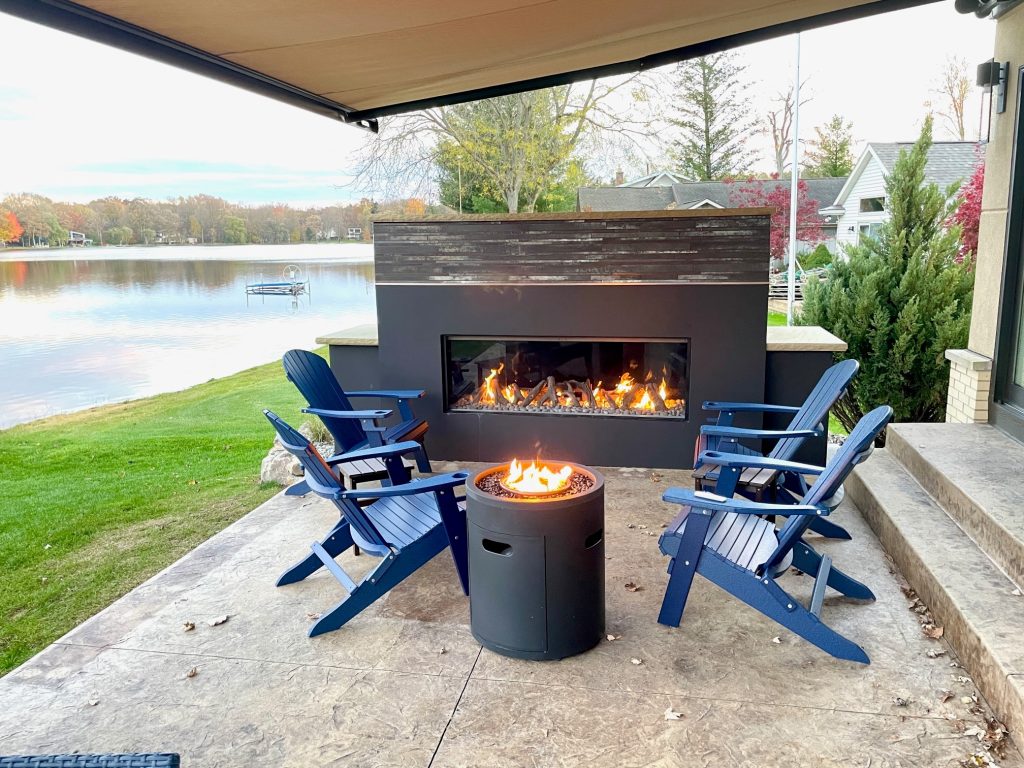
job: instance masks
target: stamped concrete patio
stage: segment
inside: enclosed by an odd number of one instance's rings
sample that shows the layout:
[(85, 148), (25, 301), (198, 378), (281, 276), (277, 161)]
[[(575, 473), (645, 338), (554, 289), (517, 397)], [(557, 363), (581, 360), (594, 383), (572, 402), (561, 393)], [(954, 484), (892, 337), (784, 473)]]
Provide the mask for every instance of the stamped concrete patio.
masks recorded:
[[(607, 629), (616, 639), (561, 663), (511, 660), (481, 649), (468, 630), (469, 612), (449, 556), (443, 554), (342, 630), (310, 641), (304, 634), (314, 613), (330, 607), (342, 593), (326, 573), (278, 590), (273, 579), (333, 522), (335, 508), (315, 498), (275, 497), (0, 680), (0, 754), (77, 751), (177, 751), (186, 766), (806, 766), (950, 766), (987, 764), (965, 760), (982, 749), (973, 727), (985, 730), (984, 707), (963, 702), (977, 692), (942, 641), (926, 639), (882, 550), (855, 508), (847, 504), (836, 515), (854, 535), (853, 542), (820, 542), (840, 566), (872, 587), (880, 599), (869, 606), (829, 596), (822, 616), (865, 648), (873, 661), (869, 667), (834, 660), (698, 578), (681, 628), (660, 627), (655, 620), (666, 576), (656, 539), (674, 509), (658, 500), (668, 485), (690, 485), (688, 472), (612, 469), (607, 472)], [(783, 578), (785, 586), (806, 599), (812, 580), (792, 574)], [(1024, 766), (1016, 746), (1008, 744), (999, 766)], [(346, 556), (345, 567), (361, 573), (373, 560)], [(226, 614), (229, 621), (214, 627), (209, 622)], [(668, 708), (682, 717), (666, 721)]]

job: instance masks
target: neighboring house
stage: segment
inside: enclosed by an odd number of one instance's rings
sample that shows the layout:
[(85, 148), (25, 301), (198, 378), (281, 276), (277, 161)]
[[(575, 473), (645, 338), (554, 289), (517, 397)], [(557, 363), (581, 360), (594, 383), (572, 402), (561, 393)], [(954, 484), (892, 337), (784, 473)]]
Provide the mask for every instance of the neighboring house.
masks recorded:
[[(818, 213), (836, 219), (836, 239), (842, 245), (855, 244), (864, 235), (876, 236), (881, 224), (888, 220), (885, 195), (885, 177), (891, 173), (900, 151), (911, 149), (913, 142), (900, 143), (869, 143), (854, 167), (853, 171), (831, 205), (822, 208)], [(968, 179), (982, 155), (982, 146), (975, 142), (934, 142), (931, 148), (925, 170), (925, 183), (935, 183), (945, 190), (950, 184)]]
[[(615, 211), (720, 208), (730, 207), (730, 192), (743, 181), (731, 182), (715, 181), (701, 182), (679, 181), (678, 175), (662, 171), (637, 180), (610, 187), (580, 187), (577, 192), (577, 209), (581, 211)], [(806, 179), (807, 195), (820, 209), (822, 232), (826, 246), (833, 252), (836, 236), (836, 216), (824, 210), (837, 196), (846, 183), (847, 177)], [(765, 181), (766, 188), (770, 184), (789, 186), (789, 180)], [(809, 250), (814, 244), (798, 243), (798, 251)]]
[(352, 240), (362, 240), (362, 227), (349, 227), (347, 231), (347, 239)]

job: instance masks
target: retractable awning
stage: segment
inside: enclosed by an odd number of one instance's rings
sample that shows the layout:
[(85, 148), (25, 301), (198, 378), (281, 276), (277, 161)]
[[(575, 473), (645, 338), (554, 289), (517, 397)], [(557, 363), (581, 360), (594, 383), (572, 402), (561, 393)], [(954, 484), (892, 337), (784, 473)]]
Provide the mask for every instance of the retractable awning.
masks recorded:
[(375, 129), (377, 117), (447, 103), (454, 103), (660, 65), (791, 32), (934, 1), (924, 0), (643, 0), (391, 0), (373, 3), (325, 0), (0, 0), (2, 11), (141, 54), (349, 122)]

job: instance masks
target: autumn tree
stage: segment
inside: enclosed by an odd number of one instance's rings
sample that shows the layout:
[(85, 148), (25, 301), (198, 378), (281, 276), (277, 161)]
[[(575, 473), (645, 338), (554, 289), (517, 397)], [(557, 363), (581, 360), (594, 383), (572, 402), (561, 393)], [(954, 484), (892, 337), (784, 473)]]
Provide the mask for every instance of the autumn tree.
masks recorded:
[(838, 113), (823, 125), (815, 128), (815, 137), (809, 141), (803, 165), (806, 173), (813, 177), (838, 177), (847, 176), (852, 172), (854, 161), (852, 150), (853, 141), (852, 132), (852, 122), (846, 121)]
[[(785, 260), (789, 249), (791, 186), (789, 180), (780, 181), (777, 175), (768, 180), (750, 179), (742, 181), (730, 181), (729, 206), (740, 208), (763, 207), (774, 209), (770, 223), (770, 255), (773, 260)], [(798, 180), (797, 197), (797, 236), (799, 242), (812, 246), (824, 240), (817, 202), (808, 197), (806, 180)]]
[[(766, 126), (765, 130), (772, 140), (773, 146), (773, 155), (776, 167), (776, 173), (780, 178), (787, 173), (789, 164), (793, 138), (792, 133), (795, 114), (797, 110), (794, 89), (791, 85), (786, 92), (777, 94), (773, 102), (773, 107), (766, 117)], [(808, 97), (800, 102), (800, 107), (812, 100)]]
[(358, 186), (367, 186), (388, 194), (400, 190), (418, 197), (431, 191), (438, 179), (439, 160), (481, 178), (481, 182), (508, 211), (534, 210), (538, 201), (576, 152), (604, 141), (646, 140), (651, 103), (637, 95), (644, 86), (643, 75), (632, 76), (549, 88), (473, 102), (434, 108), (381, 121), (379, 135), (369, 138), (360, 153), (356, 177)]
[(946, 128), (954, 138), (962, 141), (966, 140), (966, 129), (965, 112), (966, 102), (971, 90), (972, 83), (968, 75), (968, 66), (965, 58), (950, 55), (946, 60), (937, 85), (932, 91), (938, 95), (940, 102), (938, 107), (932, 102), (925, 102), (927, 107), (941, 117)]
[(0, 209), (0, 245), (17, 240), (22, 236), (23, 229), (17, 217), (13, 211)]
[(747, 174), (755, 154), (747, 145), (748, 138), (755, 131), (756, 122), (752, 116), (747, 95), (748, 85), (744, 79), (745, 67), (734, 52), (724, 52), (681, 62), (676, 68), (674, 113), (670, 119), (675, 135), (671, 143), (669, 154), (675, 166), (684, 176), (696, 180), (716, 180)]
[(985, 171), (985, 164), (983, 158), (977, 164), (971, 176), (959, 191), (956, 209), (946, 222), (949, 227), (958, 226), (960, 234), (960, 246), (956, 261), (973, 265), (978, 245)]

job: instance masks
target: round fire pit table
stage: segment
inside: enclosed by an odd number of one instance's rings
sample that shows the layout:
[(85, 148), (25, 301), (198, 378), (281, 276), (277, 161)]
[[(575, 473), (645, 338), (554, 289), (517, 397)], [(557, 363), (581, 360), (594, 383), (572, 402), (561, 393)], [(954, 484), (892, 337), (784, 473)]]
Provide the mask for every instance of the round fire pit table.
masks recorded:
[(495, 465), (479, 472), (466, 484), (471, 620), (472, 635), (485, 647), (511, 657), (540, 660), (559, 659), (591, 649), (605, 633), (604, 479), (597, 471), (577, 464), (545, 461), (548, 468), (572, 467), (563, 489), (547, 492), (518, 492), (506, 485), (510, 464)]

